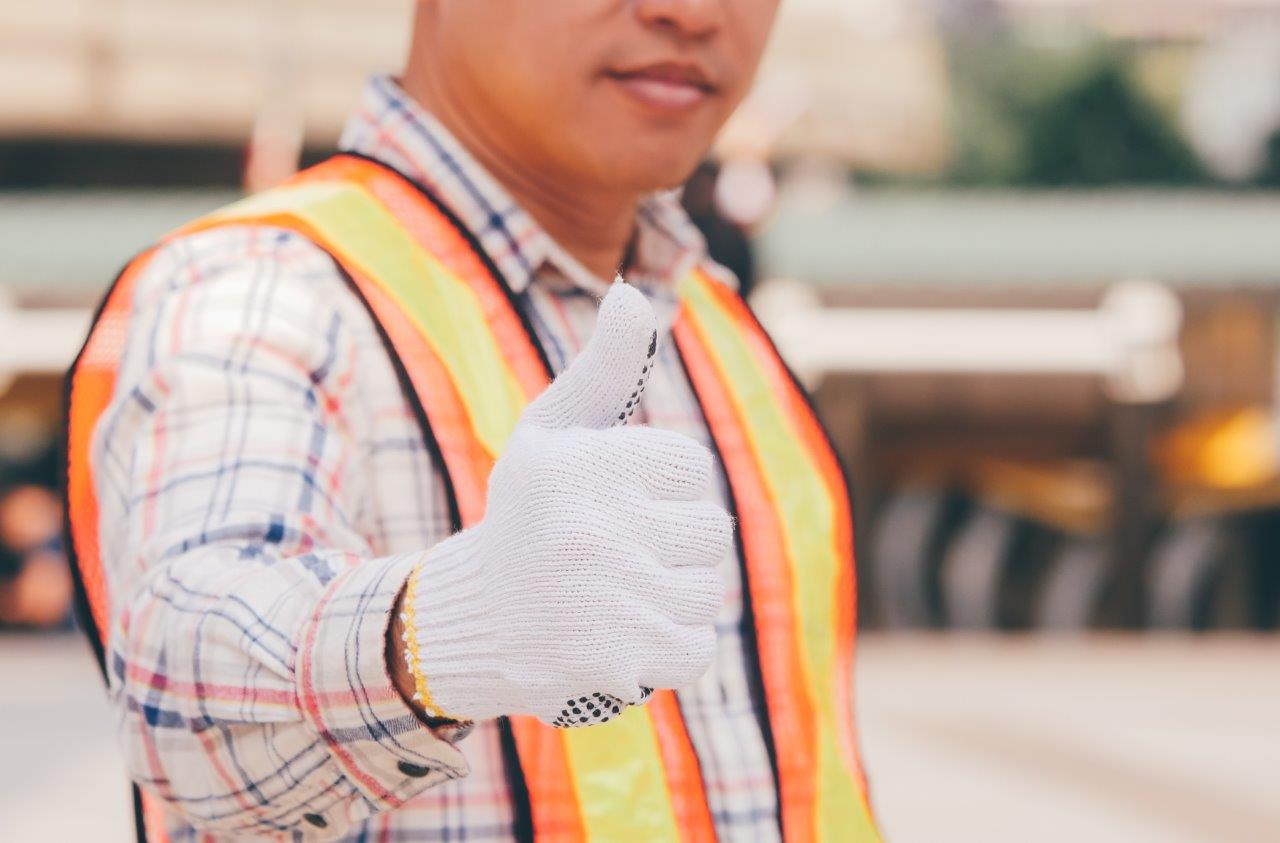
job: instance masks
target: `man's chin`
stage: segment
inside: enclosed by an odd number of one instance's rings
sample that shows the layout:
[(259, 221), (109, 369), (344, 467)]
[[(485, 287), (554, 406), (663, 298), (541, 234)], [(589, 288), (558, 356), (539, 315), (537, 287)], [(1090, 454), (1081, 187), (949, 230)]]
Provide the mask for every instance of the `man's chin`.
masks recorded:
[(637, 154), (629, 160), (614, 168), (614, 176), (623, 187), (631, 192), (644, 195), (678, 188), (688, 180), (705, 154), (705, 149), (694, 154), (646, 156)]
[(630, 133), (610, 132), (591, 135), (581, 133), (574, 137), (572, 143), (551, 143), (547, 146), (558, 154), (560, 165), (573, 182), (588, 190), (595, 189), (608, 194), (630, 194), (638, 196), (681, 186), (690, 176), (709, 150), (713, 138), (705, 139), (700, 131), (697, 137), (689, 137), (687, 132), (675, 137), (641, 129)]

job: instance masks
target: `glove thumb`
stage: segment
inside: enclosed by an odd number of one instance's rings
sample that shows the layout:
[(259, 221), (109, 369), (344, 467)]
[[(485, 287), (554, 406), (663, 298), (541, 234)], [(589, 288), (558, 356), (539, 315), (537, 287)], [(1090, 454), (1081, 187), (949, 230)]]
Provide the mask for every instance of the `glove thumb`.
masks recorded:
[(595, 333), (581, 353), (525, 411), (522, 422), (548, 429), (579, 427), (603, 429), (624, 423), (637, 406), (656, 353), (657, 331), (654, 311), (642, 293), (619, 279), (611, 287), (601, 304)]

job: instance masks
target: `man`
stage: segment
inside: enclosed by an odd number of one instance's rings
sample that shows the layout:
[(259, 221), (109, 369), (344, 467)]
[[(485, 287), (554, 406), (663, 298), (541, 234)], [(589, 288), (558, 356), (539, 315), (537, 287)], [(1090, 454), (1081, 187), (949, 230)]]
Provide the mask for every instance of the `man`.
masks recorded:
[[(372, 80), (340, 143), (345, 152), (287, 185), (188, 226), (135, 260), (117, 282), (71, 375), (68, 496), (75, 550), (148, 836), (206, 840), (244, 836), (409, 840), (875, 839), (853, 737), (848, 686), (853, 630), (848, 504), (830, 449), (799, 391), (668, 192), (691, 171), (748, 87), (772, 23), (777, 0), (574, 0), (420, 0), (405, 74)], [(730, 504), (740, 517), (740, 549), (731, 546)]]

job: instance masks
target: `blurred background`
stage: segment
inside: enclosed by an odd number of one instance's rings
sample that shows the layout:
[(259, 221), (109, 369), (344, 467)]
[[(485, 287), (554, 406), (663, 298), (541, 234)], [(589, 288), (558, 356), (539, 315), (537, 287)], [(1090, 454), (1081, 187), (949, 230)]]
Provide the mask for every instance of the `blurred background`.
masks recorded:
[[(1280, 0), (787, 0), (757, 87), (684, 193), (715, 254), (749, 284), (756, 309), (813, 395), (854, 482), (861, 588), (860, 720), (877, 805), (890, 840), (1272, 840), (1280, 837), (1274, 704), (1280, 689), (1280, 407)], [(89, 651), (70, 635), (70, 586), (60, 545), (56, 458), (62, 373), (78, 348), (93, 306), (123, 262), (166, 230), (326, 155), (366, 73), (398, 68), (406, 42), (409, 0), (48, 0), (0, 5), (0, 670), (0, 826), (6, 839), (128, 839), (129, 806)]]

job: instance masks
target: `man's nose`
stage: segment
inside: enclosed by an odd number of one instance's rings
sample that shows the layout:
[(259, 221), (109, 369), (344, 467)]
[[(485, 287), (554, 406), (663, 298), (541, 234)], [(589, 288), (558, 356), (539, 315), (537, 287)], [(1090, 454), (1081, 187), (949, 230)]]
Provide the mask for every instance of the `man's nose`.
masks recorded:
[(684, 37), (699, 38), (712, 34), (721, 26), (723, 17), (723, 0), (636, 0), (636, 14), (644, 24), (671, 30)]

